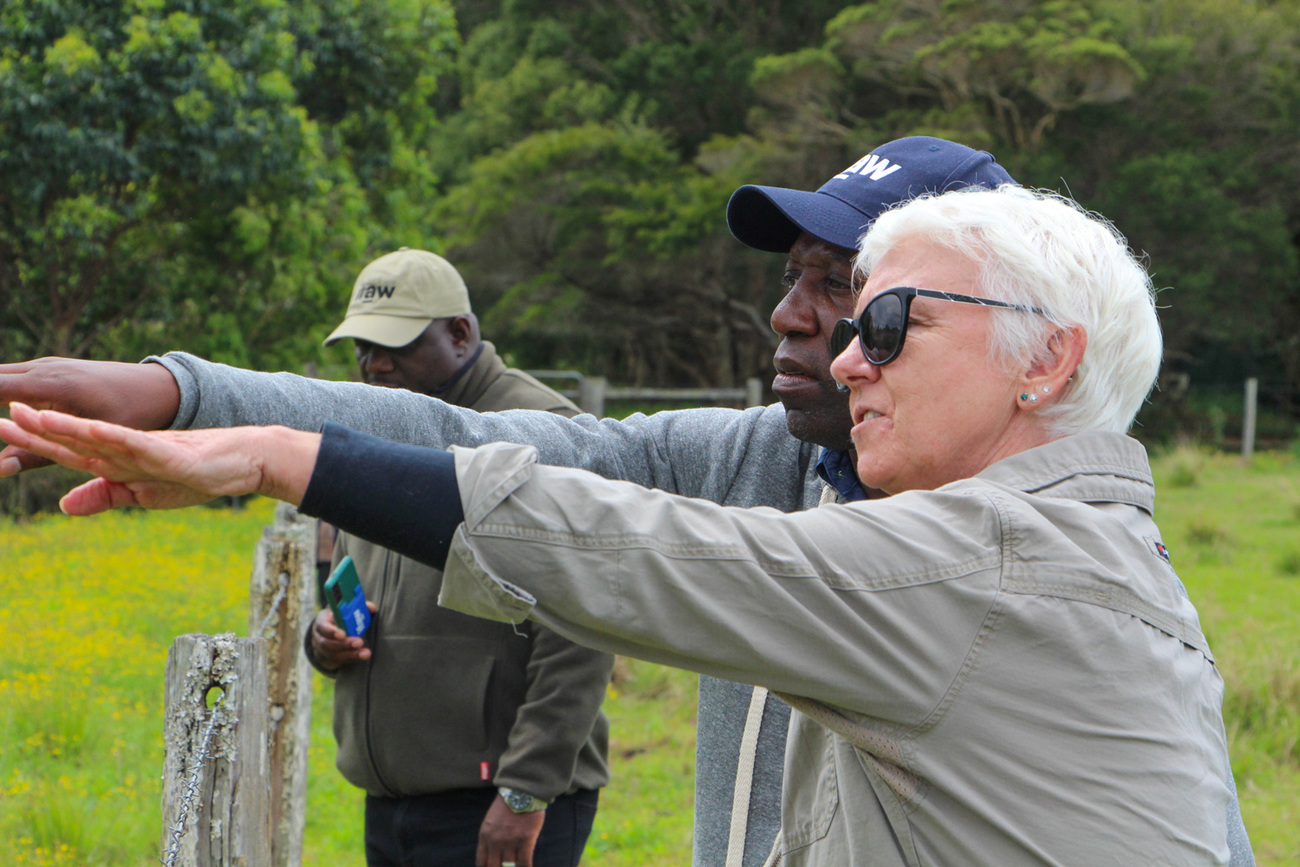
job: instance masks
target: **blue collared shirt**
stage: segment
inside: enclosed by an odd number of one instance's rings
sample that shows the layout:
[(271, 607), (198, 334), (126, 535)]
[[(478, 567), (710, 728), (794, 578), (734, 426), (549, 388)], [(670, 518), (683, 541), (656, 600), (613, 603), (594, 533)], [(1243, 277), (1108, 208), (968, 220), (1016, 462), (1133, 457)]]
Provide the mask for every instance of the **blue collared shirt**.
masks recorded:
[(836, 451), (823, 448), (816, 469), (820, 478), (828, 484), (835, 488), (845, 502), (852, 502), (867, 499), (867, 494), (857, 476), (855, 466), (850, 451)]

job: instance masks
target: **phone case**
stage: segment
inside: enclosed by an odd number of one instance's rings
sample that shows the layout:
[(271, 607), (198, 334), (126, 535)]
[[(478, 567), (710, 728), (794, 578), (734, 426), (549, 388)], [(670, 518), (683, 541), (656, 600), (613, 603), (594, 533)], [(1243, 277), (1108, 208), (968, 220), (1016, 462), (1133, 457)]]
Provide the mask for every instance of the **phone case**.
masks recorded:
[(371, 624), (371, 616), (353, 559), (346, 555), (334, 570), (324, 585), (325, 597), (334, 615), (336, 624), (342, 627), (348, 636), (363, 636)]

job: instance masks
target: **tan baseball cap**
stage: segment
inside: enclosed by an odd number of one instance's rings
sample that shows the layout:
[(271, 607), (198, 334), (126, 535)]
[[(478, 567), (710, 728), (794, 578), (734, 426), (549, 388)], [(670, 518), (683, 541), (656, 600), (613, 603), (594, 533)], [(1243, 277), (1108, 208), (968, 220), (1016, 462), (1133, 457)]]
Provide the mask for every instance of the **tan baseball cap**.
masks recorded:
[(403, 347), (417, 338), (434, 319), (464, 315), (471, 312), (468, 292), (462, 277), (447, 260), (431, 252), (404, 247), (373, 261), (364, 268), (356, 280), (345, 319), (324, 341), (326, 346), (345, 338), (359, 339), (387, 347)]

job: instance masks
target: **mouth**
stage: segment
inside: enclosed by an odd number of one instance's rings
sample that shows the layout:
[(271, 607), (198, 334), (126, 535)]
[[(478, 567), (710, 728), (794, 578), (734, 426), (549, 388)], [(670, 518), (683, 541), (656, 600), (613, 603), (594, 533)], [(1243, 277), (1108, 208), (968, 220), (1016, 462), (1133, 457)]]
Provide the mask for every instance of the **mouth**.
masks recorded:
[(810, 370), (808, 366), (787, 358), (774, 358), (774, 365), (777, 371), (778, 375), (799, 376), (811, 378), (816, 378)]
[(828, 373), (820, 373), (810, 366), (778, 352), (774, 359), (774, 365), (777, 372), (772, 385), (773, 391), (777, 393), (794, 391), (820, 386), (827, 378)]
[(779, 399), (789, 407), (801, 401), (814, 399), (822, 394), (827, 388), (824, 381), (810, 374), (799, 372), (784, 372), (778, 371), (772, 382), (772, 391)]
[(855, 409), (853, 413), (853, 421), (855, 426), (861, 424), (871, 421), (871, 420), (884, 417), (882, 413), (872, 410), (859, 411)]

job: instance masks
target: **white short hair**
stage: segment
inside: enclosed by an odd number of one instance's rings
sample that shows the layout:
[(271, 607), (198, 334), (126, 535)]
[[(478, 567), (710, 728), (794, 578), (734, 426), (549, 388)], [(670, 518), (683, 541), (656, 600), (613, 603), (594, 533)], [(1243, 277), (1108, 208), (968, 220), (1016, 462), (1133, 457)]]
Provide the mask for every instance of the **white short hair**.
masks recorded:
[[(1156, 381), (1162, 354), (1162, 340), (1150, 277), (1121, 234), (1106, 219), (1055, 193), (1005, 185), (992, 190), (974, 188), (919, 197), (882, 214), (862, 240), (857, 269), (867, 275), (886, 252), (905, 240), (920, 239), (964, 255), (979, 267), (976, 295), (1046, 310), (1046, 315), (1015, 314), (994, 316), (989, 361), (1007, 370), (1024, 369), (1045, 354), (1047, 336), (1057, 327), (1081, 326), (1088, 338), (1085, 353), (1071, 381), (1057, 401), (1042, 411), (1050, 423), (1050, 434), (1058, 437), (1089, 430), (1126, 432)], [(919, 287), (944, 290), (944, 286)]]

